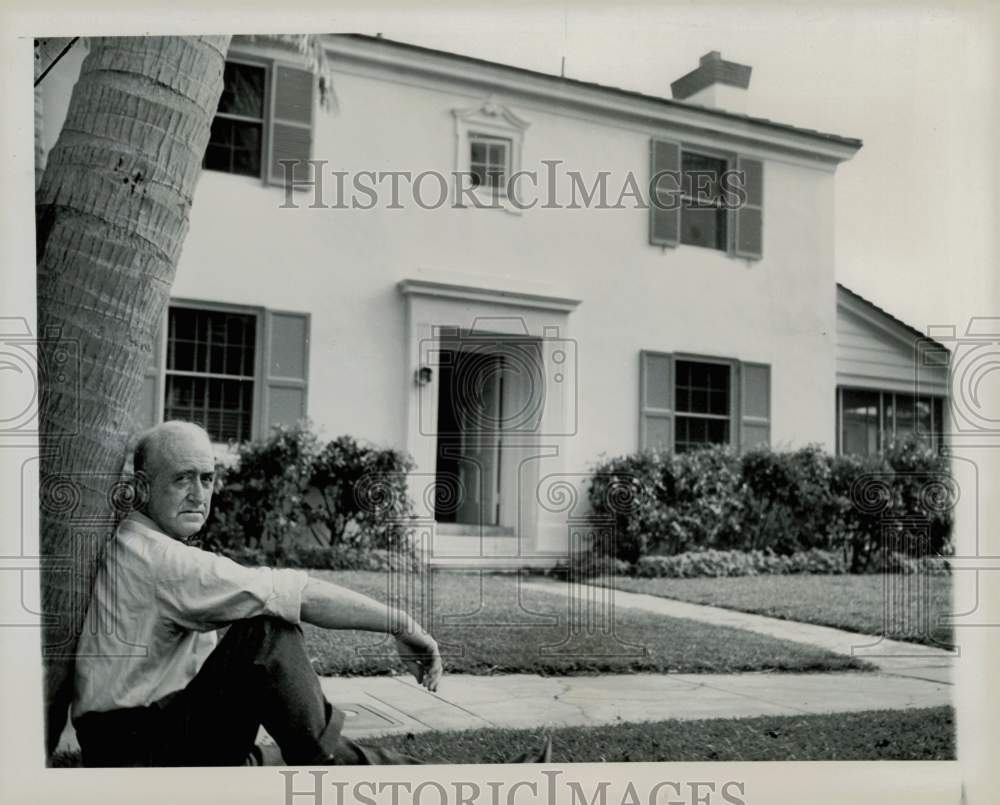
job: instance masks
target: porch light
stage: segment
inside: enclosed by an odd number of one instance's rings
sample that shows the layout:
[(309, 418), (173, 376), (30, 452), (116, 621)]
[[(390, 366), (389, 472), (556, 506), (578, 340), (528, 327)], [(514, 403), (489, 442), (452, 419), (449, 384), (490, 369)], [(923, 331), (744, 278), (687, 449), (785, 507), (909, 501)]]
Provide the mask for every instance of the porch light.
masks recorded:
[(427, 366), (420, 366), (415, 372), (415, 383), (419, 386), (425, 386), (431, 382), (433, 374), (433, 372), (431, 368)]

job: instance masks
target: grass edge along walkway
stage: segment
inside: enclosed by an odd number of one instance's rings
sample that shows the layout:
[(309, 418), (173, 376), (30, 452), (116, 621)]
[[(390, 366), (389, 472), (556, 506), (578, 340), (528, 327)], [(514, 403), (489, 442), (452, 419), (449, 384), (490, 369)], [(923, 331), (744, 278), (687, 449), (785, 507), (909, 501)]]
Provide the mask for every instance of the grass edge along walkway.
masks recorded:
[[(553, 736), (553, 762), (688, 762), (711, 761), (953, 760), (956, 756), (955, 713), (951, 706), (902, 710), (883, 710), (799, 716), (764, 716), (683, 721), (638, 722), (588, 727), (562, 727), (546, 731)], [(443, 763), (500, 763), (540, 743), (540, 729), (492, 729), (494, 728), (391, 736), (363, 742), (405, 751), (425, 761)]]
[[(432, 575), (434, 620), (428, 624), (424, 615), (407, 605), (407, 600), (419, 600), (429, 579), (410, 575), (404, 580), (415, 587), (402, 603), (429, 628), (441, 644), (447, 672), (486, 675), (501, 673), (532, 673), (554, 675), (637, 672), (656, 673), (727, 673), (756, 671), (811, 672), (872, 669), (860, 660), (818, 647), (735, 628), (622, 607), (615, 609), (614, 633), (576, 634), (571, 641), (566, 627), (569, 597), (531, 589), (514, 576), (453, 574)], [(382, 675), (401, 671), (392, 642), (372, 633), (327, 631), (304, 625), (307, 648), (320, 675)], [(315, 575), (386, 601), (389, 574), (359, 571), (310, 571)]]

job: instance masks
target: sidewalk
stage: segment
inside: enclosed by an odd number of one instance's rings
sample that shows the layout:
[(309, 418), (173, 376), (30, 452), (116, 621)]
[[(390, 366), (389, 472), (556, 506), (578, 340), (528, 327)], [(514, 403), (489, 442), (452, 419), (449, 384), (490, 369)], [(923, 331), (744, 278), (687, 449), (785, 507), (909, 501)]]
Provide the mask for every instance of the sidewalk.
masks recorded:
[(840, 672), (811, 674), (763, 673), (725, 674), (623, 674), (592, 676), (546, 677), (525, 674), (489, 676), (445, 675), (437, 694), (430, 694), (410, 679), (401, 677), (348, 678), (323, 678), (323, 686), (328, 698), (347, 713), (344, 733), (356, 737), (424, 731), (490, 728), (540, 728), (562, 726), (588, 726), (626, 722), (723, 718), (771, 715), (787, 716), (880, 709), (908, 709), (950, 704), (953, 690), (949, 684), (879, 673)]
[[(670, 617), (683, 618), (755, 632), (773, 637), (812, 645), (837, 653), (851, 655), (874, 665), (882, 672), (951, 685), (953, 662), (958, 656), (957, 652), (920, 644), (886, 639), (878, 636), (851, 632), (831, 627), (781, 619), (712, 606), (696, 604), (614, 589), (614, 607), (634, 608)], [(590, 601), (596, 588), (588, 585), (570, 586), (563, 582), (548, 580), (526, 581), (522, 582), (524, 588), (566, 597), (572, 593), (578, 599)]]

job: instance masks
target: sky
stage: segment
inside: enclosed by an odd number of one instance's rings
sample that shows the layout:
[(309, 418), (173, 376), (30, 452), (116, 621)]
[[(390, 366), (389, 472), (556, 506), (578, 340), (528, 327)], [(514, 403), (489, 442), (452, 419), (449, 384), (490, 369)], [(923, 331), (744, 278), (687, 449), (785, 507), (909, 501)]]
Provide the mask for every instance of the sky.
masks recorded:
[(724, 58), (753, 66), (746, 112), (779, 121), (863, 139), (862, 151), (837, 171), (836, 238), (838, 280), (919, 329), (951, 323), (963, 330), (969, 316), (1000, 315), (997, 275), (998, 163), (994, 148), (998, 135), (997, 77), (1000, 73), (996, 20), (974, 4), (861, 6), (850, 3), (787, 5), (678, 3), (621, 8), (552, 4), (509, 11), (379, 11), (341, 18), (344, 28), (556, 74), (565, 56), (568, 77), (669, 97), (671, 82), (696, 66), (702, 53), (718, 49)]

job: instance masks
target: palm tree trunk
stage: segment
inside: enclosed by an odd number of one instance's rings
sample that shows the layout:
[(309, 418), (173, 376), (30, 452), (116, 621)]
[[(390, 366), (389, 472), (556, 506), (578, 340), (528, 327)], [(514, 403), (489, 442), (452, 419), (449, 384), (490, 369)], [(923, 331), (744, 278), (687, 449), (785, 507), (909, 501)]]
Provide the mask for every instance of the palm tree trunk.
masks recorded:
[[(38, 325), (43, 338), (40, 346), (41, 514), (43, 653), (46, 675), (46, 745), (50, 754), (63, 728), (71, 695), (75, 646), (88, 604), (97, 560), (114, 524), (116, 496), (133, 415), (187, 229), (194, 188), (221, 90), (224, 61), (230, 36), (105, 38), (94, 40), (72, 95), (65, 124), (49, 157), (36, 198)], [(65, 371), (67, 354), (75, 364)]]

